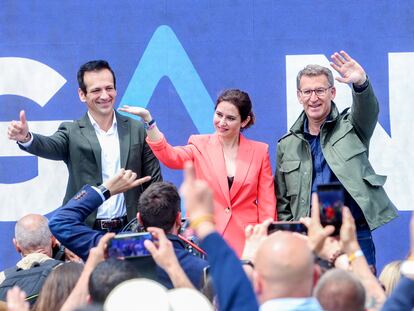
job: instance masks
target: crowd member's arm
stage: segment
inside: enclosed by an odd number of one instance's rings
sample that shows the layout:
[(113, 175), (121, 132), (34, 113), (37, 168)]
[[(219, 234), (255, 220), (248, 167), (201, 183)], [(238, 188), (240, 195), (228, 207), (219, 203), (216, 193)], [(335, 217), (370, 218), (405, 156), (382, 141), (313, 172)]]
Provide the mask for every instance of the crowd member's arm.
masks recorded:
[(248, 310), (250, 311), (258, 309), (256, 298), (250, 282), (244, 272), (239, 260), (234, 252), (225, 242), (215, 229), (213, 218), (213, 212), (214, 208), (212, 194), (206, 182), (195, 179), (194, 169), (191, 163), (187, 163), (184, 172), (184, 180), (181, 191), (185, 201), (185, 205), (190, 216), (190, 223), (197, 235), (202, 240), (201, 245), (208, 255), (208, 261), (210, 265), (210, 271), (215, 291), (217, 294), (220, 310)]
[(162, 229), (153, 227), (149, 227), (146, 231), (150, 232), (156, 241), (145, 240), (144, 244), (148, 251), (151, 253), (152, 257), (158, 266), (165, 270), (172, 282), (175, 288), (179, 288), (183, 287), (188, 288), (194, 288), (193, 284), (190, 281), (179, 263), (174, 250), (172, 242), (168, 239)]
[(283, 152), (282, 147), (279, 142), (277, 146), (277, 151), (276, 170), (274, 176), (274, 183), (276, 198), (276, 205), (277, 219), (280, 221), (288, 221), (293, 220), (293, 216), (290, 204), (290, 200), (287, 194), (287, 188), (284, 176), (283, 163)]
[(316, 193), (312, 195), (312, 217), (304, 217), (299, 220), (308, 228), (308, 244), (318, 257), (323, 260), (338, 268), (342, 268), (347, 269), (348, 265), (348, 260), (345, 254), (341, 250), (340, 244), (337, 238), (330, 236), (334, 232), (334, 227), (330, 226), (322, 227), (320, 220), (319, 200)]
[(366, 291), (367, 303), (367, 308), (370, 310), (378, 310), (384, 302), (386, 298), (385, 293), (379, 282), (372, 272), (358, 243), (355, 222), (348, 207), (344, 207), (342, 215), (342, 224), (340, 232), (340, 240), (342, 249), (348, 257), (350, 268), (352, 271), (359, 279), (362, 283)]
[(66, 300), (62, 307), (60, 311), (70, 311), (87, 303), (89, 294), (88, 288), (88, 284), (90, 276), (97, 265), (101, 262), (105, 260), (105, 254), (107, 246), (108, 241), (114, 237), (115, 233), (106, 233), (100, 240), (97, 246), (92, 248), (89, 253), (89, 255), (79, 279), (71, 293)]
[(352, 83), (352, 87), (353, 103), (351, 109), (351, 121), (357, 132), (364, 143), (367, 146), (375, 128), (378, 119), (379, 109), (379, 105), (374, 93), (373, 89), (362, 66), (352, 59), (346, 52), (342, 51), (339, 53), (335, 53), (331, 56), (332, 60), (331, 65), (337, 72), (341, 74), (341, 77), (337, 78), (336, 80), (343, 83)]
[[(62, 244), (84, 260), (87, 259), (90, 249), (98, 244), (99, 240), (102, 236), (103, 232), (94, 230), (85, 225), (84, 221), (89, 215), (103, 203), (101, 195), (90, 186), (87, 185), (66, 204), (58, 209), (50, 220), (49, 225), (50, 229), (53, 234)], [(136, 174), (129, 170), (121, 169), (116, 175), (108, 180), (103, 184), (110, 192), (113, 195), (126, 191), (150, 180), (149, 176), (138, 179)]]
[(323, 254), (324, 246), (326, 239), (333, 233), (335, 229), (333, 226), (329, 225), (325, 227), (321, 226), (320, 217), (319, 202), (317, 194), (313, 192), (312, 197), (311, 217), (301, 218), (300, 221), (307, 227), (308, 231), (308, 244), (311, 250), (318, 256), (324, 258)]
[[(173, 169), (182, 169), (186, 161), (193, 161), (193, 147), (191, 144), (184, 146), (180, 146), (174, 147), (169, 144), (163, 134), (159, 129), (155, 121), (148, 110), (144, 108), (124, 105), (123, 107), (118, 108), (118, 110), (132, 114), (141, 117), (146, 124), (150, 124), (146, 130), (147, 134), (146, 142), (150, 147), (157, 158), (166, 166)], [(154, 121), (154, 123), (150, 123)]]
[(276, 199), (274, 189), (274, 180), (271, 168), (268, 150), (268, 146), (266, 149), (266, 153), (264, 156), (260, 170), (257, 189), (258, 189), (258, 218), (259, 224), (269, 218), (277, 219), (276, 206)]
[(410, 256), (407, 260), (402, 263), (401, 270), (402, 276), (399, 282), (383, 306), (382, 311), (397, 311), (410, 310), (410, 311), (414, 309), (414, 212), (412, 215), (410, 226), (410, 239), (411, 243), (410, 250)]

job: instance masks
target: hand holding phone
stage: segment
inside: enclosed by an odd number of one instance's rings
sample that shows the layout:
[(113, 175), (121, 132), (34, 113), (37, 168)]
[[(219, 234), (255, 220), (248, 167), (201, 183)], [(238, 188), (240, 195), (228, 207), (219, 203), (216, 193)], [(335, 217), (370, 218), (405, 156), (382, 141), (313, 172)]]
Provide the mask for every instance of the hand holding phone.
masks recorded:
[(109, 242), (108, 247), (108, 256), (122, 259), (138, 257), (146, 257), (151, 255), (145, 247), (143, 242), (146, 240), (152, 240), (152, 235), (148, 232), (141, 232), (137, 233), (123, 233), (115, 235), (113, 239)]
[(334, 236), (339, 235), (340, 230), (342, 223), (342, 209), (344, 205), (344, 190), (343, 186), (339, 183), (330, 183), (318, 185), (317, 190), (319, 200), (320, 216), (321, 224), (324, 226), (331, 225), (335, 227)]

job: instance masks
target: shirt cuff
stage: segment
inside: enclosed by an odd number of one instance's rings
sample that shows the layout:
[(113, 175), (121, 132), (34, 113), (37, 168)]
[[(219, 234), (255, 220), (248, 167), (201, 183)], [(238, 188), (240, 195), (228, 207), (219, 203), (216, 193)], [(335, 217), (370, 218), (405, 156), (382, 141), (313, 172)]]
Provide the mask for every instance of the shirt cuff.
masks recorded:
[(25, 142), (25, 143), (17, 141), (17, 143), (23, 147), (27, 148), (28, 147), (32, 144), (33, 140), (33, 135), (30, 131), (29, 134), (30, 132), (30, 137), (31, 137), (29, 141)]
[(90, 187), (95, 190), (101, 197), (104, 203), (106, 199), (105, 199), (104, 195), (103, 195), (101, 190), (97, 187), (93, 186)]

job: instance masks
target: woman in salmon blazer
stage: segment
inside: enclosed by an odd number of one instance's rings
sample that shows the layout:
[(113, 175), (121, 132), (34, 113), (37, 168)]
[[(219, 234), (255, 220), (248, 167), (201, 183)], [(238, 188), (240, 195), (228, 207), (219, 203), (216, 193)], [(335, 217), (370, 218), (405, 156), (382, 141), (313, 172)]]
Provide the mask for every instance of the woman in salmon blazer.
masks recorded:
[(126, 106), (118, 109), (141, 117), (146, 125), (147, 133), (146, 141), (157, 158), (166, 166), (173, 169), (182, 169), (186, 161), (193, 161), (197, 178), (207, 181), (213, 192), (215, 207), (214, 219), (217, 229), (240, 257), (244, 246), (245, 238), (244, 230), (247, 225), (260, 223), (269, 218), (275, 219), (276, 213), (276, 200), (274, 192), (274, 185), (267, 144), (245, 138), (240, 132), (254, 124), (253, 108), (248, 94), (239, 90), (227, 90), (220, 94), (216, 102), (213, 121), (215, 133), (206, 135), (191, 135), (186, 146), (171, 146), (158, 128), (149, 111), (143, 108)]

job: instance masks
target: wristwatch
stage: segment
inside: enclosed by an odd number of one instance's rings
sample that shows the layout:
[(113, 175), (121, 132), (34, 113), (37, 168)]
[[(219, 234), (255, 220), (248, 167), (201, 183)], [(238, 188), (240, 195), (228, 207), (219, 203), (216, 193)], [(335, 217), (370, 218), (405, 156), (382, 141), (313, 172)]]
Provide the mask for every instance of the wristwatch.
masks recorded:
[(105, 199), (105, 201), (109, 199), (111, 195), (110, 191), (103, 185), (99, 185), (101, 186), (98, 186), (98, 188), (101, 192)]
[(152, 121), (146, 122), (145, 121), (143, 122), (145, 130), (147, 130), (152, 129), (155, 125), (155, 119), (150, 120)]

